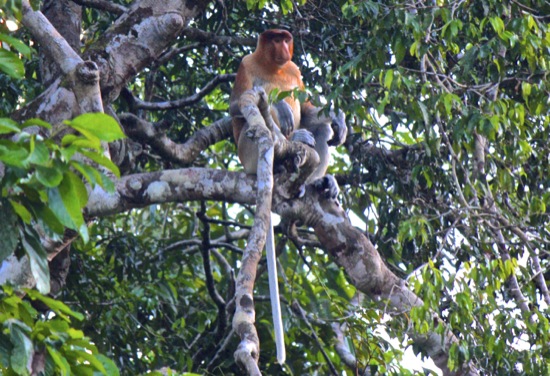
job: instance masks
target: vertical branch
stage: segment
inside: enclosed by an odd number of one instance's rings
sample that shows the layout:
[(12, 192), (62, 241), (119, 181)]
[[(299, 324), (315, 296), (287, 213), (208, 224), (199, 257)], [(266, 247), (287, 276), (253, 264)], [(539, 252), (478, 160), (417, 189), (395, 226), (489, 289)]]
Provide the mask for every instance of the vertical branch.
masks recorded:
[(253, 89), (244, 93), (239, 101), (241, 112), (249, 125), (247, 136), (252, 138), (258, 146), (259, 156), (257, 174), (257, 200), (254, 224), (250, 232), (237, 279), (235, 298), (236, 309), (233, 321), (233, 327), (236, 333), (240, 336), (241, 340), (234, 355), (236, 362), (245, 368), (248, 375), (260, 375), (258, 363), (260, 347), (258, 335), (255, 326), (255, 314), (253, 296), (253, 291), (257, 268), (266, 240), (266, 235), (270, 221), (273, 180), (273, 140), (260, 111), (260, 107), (265, 109), (267, 103), (266, 92)]
[(210, 226), (206, 217), (206, 208), (203, 201), (201, 204), (201, 209), (197, 216), (202, 223), (203, 224), (201, 252), (202, 256), (207, 288), (210, 296), (214, 302), (218, 310), (218, 324), (216, 336), (217, 341), (221, 340), (225, 331), (227, 319), (226, 310), (226, 303), (217, 290), (215, 283), (210, 260), (210, 249), (212, 245), (210, 235)]

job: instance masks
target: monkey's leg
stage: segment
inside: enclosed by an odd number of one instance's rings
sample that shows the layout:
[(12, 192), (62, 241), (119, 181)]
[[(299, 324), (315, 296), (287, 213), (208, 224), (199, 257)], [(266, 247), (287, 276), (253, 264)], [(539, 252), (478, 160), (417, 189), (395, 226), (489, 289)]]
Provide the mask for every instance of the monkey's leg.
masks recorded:
[(237, 146), (238, 146), (238, 155), (242, 165), (246, 174), (256, 175), (259, 155), (258, 154), (258, 147), (251, 138), (246, 135), (248, 129), (248, 125), (246, 125), (240, 134)]
[(313, 135), (315, 141), (315, 145), (314, 147), (320, 158), (320, 162), (318, 166), (314, 171), (310, 177), (308, 178), (308, 182), (312, 182), (324, 176), (328, 167), (330, 159), (329, 149), (328, 142), (333, 136), (333, 132), (331, 127), (329, 123), (324, 122), (320, 122), (312, 125), (307, 128)]

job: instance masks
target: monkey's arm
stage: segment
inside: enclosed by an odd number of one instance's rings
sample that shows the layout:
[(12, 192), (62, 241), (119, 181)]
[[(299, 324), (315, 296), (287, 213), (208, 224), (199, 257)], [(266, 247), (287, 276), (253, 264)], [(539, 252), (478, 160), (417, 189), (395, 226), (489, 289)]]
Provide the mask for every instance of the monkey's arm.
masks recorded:
[(238, 69), (231, 95), (230, 100), (230, 106), (229, 111), (231, 117), (242, 117), (242, 115), (239, 104), (239, 100), (244, 92), (252, 88), (252, 79), (248, 71), (249, 71), (248, 64), (246, 56), (241, 63)]
[(272, 114), (276, 123), (278, 124), (281, 131), (284, 136), (288, 137), (292, 132), (295, 129), (294, 116), (291, 106), (284, 100), (280, 101), (272, 105)]
[(330, 124), (332, 134), (326, 139), (326, 143), (330, 146), (339, 146), (345, 142), (347, 135), (347, 127), (345, 121), (345, 115), (341, 110), (336, 113), (330, 110), (329, 117), (319, 113), (321, 109), (312, 105), (311, 102), (304, 102), (301, 107), (302, 119), (299, 127), (308, 129), (312, 127), (316, 126), (320, 123)]

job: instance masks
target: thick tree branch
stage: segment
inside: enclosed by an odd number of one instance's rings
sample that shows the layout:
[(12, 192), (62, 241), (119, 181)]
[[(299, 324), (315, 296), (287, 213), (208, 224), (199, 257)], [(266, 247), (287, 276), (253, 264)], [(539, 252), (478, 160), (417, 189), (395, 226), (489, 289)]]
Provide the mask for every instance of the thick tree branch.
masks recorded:
[(235, 172), (198, 168), (190, 168), (188, 169), (166, 170), (158, 172), (129, 175), (122, 178), (115, 182), (115, 192), (109, 194), (98, 186), (91, 192), (85, 214), (91, 217), (102, 216), (124, 212), (130, 209), (143, 207), (155, 204), (171, 202), (183, 202), (197, 200), (215, 200), (251, 204), (255, 203), (255, 179), (241, 172)]
[(241, 267), (237, 276), (235, 298), (236, 308), (233, 320), (233, 329), (240, 336), (241, 340), (234, 354), (236, 362), (246, 369), (249, 375), (260, 375), (257, 363), (260, 349), (258, 335), (255, 326), (255, 316), (253, 292), (257, 269), (266, 240), (266, 236), (270, 222), (273, 181), (273, 169), (274, 151), (272, 134), (268, 128), (261, 113), (263, 108), (265, 114), (268, 106), (266, 92), (250, 90), (244, 93), (241, 97), (239, 105), (242, 113), (249, 125), (248, 135), (253, 139), (258, 148), (256, 211), (253, 224), (241, 263)]
[(82, 63), (82, 59), (71, 47), (67, 42), (57, 31), (40, 11), (34, 11), (30, 5), (28, 0), (22, 0), (22, 12), (23, 16), (22, 21), (23, 25), (28, 28), (50, 59), (56, 62), (59, 66), (64, 74), (68, 74), (74, 70), (77, 64)]
[(163, 53), (185, 26), (202, 11), (211, 0), (192, 1), (172, 0), (162, 2), (151, 0), (142, 0), (134, 2), (127, 12), (120, 17), (85, 54), (86, 57), (96, 62), (103, 73), (101, 81), (102, 94), (105, 101), (109, 103), (117, 97), (120, 91), (135, 74), (150, 64)]

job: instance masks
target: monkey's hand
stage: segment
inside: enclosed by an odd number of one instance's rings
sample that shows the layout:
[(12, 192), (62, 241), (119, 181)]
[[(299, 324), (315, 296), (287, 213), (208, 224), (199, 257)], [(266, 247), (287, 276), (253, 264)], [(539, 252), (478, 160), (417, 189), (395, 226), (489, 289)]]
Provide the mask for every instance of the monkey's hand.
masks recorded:
[(347, 135), (347, 127), (345, 121), (345, 114), (341, 111), (335, 114), (331, 112), (331, 127), (333, 131), (333, 137), (326, 143), (330, 146), (337, 146), (341, 145), (345, 142)]
[(284, 100), (282, 100), (272, 105), (275, 110), (276, 116), (276, 121), (278, 124), (282, 134), (287, 137), (291, 134), (295, 127), (294, 121), (294, 117), (293, 112), (291, 106)]
[(324, 198), (335, 200), (340, 192), (339, 187), (337, 182), (333, 175), (327, 175), (315, 180), (311, 183), (315, 190), (319, 192)]
[(313, 148), (315, 148), (316, 143), (315, 139), (313, 135), (309, 130), (305, 129), (298, 129), (292, 133), (291, 140), (292, 141), (300, 142), (305, 144)]

